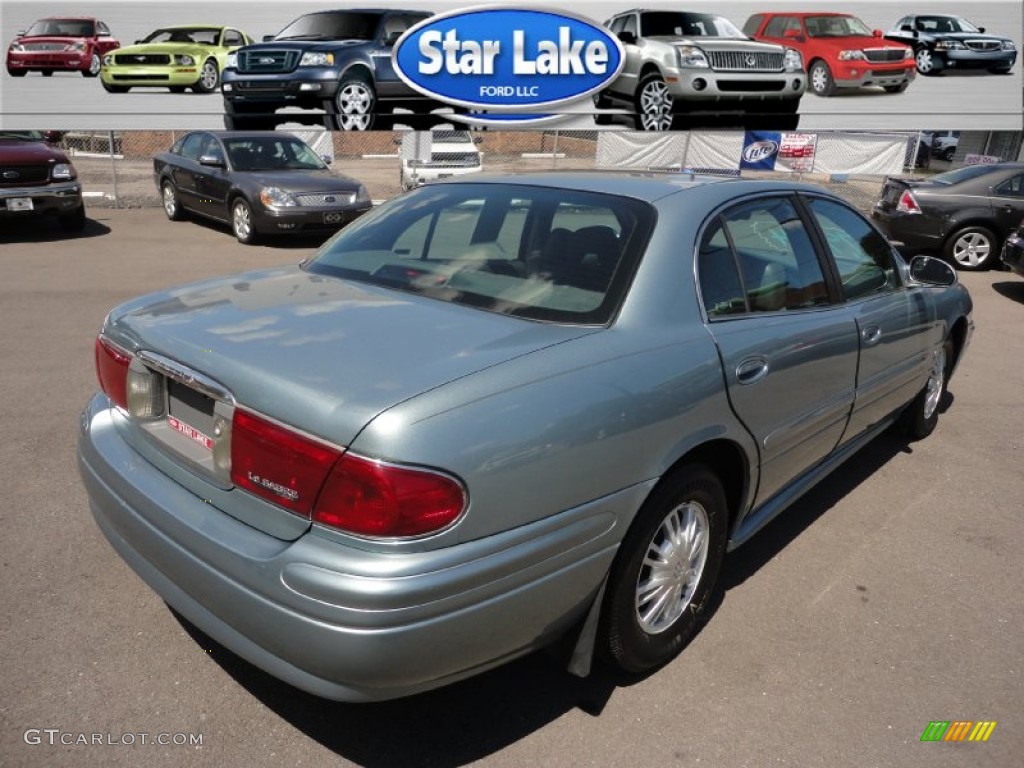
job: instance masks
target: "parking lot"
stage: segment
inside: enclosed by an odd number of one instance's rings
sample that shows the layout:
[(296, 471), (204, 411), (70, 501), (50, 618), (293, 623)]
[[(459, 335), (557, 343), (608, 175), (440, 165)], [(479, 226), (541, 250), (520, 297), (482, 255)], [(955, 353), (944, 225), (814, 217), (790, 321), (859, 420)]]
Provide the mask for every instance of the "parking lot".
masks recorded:
[[(79, 411), (96, 388), (92, 341), (109, 307), (147, 291), (220, 274), (301, 261), (317, 243), (281, 241), (247, 248), (224, 228), (192, 222), (169, 223), (160, 209), (95, 209), (82, 235), (66, 239), (25, 223), (5, 224), (0, 236), (0, 435), (2, 606), (0, 691), (0, 764), (14, 766), (315, 765), (419, 766), (484, 765), (877, 766), (1016, 766), (1024, 753), (1024, 653), (1021, 563), (1024, 559), (1024, 280), (1007, 272), (960, 273), (974, 298), (976, 331), (933, 436), (914, 444), (892, 432), (883, 435), (726, 561), (725, 583), (710, 621), (677, 659), (643, 680), (622, 682), (600, 671), (584, 681), (568, 676), (558, 655), (539, 653), (449, 688), (396, 702), (368, 705), (336, 704), (301, 693), (253, 668), (178, 618), (114, 553), (92, 520), (74, 460)], [(922, 743), (922, 733), (931, 720), (998, 722), (986, 743)]]

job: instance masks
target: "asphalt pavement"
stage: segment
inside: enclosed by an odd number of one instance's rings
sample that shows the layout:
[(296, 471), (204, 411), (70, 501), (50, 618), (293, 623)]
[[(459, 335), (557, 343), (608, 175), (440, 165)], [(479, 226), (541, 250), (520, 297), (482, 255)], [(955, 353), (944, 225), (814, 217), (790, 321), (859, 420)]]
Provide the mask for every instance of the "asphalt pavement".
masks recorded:
[[(129, 766), (450, 766), (476, 762), (489, 766), (779, 766), (878, 767), (1019, 766), (1024, 755), (1024, 592), (1022, 588), (1024, 472), (1024, 279), (1001, 271), (961, 275), (975, 299), (977, 329), (934, 435), (916, 444), (890, 433), (878, 439), (726, 561), (725, 583), (709, 622), (679, 658), (645, 679), (626, 683), (599, 672), (585, 681), (566, 676), (557, 657), (543, 652), (443, 690), (395, 702), (370, 705), (335, 704), (298, 692), (258, 671), (181, 621), (116, 555), (93, 523), (74, 461), (79, 412), (96, 387), (92, 342), (107, 309), (121, 301), (169, 285), (240, 270), (300, 261), (316, 246), (310, 242), (241, 247), (223, 227), (165, 220), (162, 211), (94, 209), (84, 234), (72, 237), (7, 223), (0, 232), (0, 525), (0, 599), (4, 620), (0, 625), (0, 766)], [(932, 720), (996, 721), (986, 743), (921, 743), (922, 733)]]

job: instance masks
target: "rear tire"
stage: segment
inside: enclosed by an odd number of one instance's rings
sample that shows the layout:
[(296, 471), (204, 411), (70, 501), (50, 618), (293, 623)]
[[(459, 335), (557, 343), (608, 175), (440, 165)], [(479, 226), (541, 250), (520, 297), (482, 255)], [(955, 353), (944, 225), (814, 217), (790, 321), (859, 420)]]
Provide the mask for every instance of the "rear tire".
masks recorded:
[(627, 673), (644, 673), (669, 661), (685, 646), (700, 624), (717, 580), (726, 548), (728, 513), (725, 493), (719, 478), (705, 465), (696, 464), (683, 467), (665, 478), (647, 499), (627, 532), (611, 569), (601, 622), (601, 642), (612, 663)]
[(978, 225), (970, 225), (959, 230), (949, 237), (944, 246), (944, 255), (947, 260), (958, 269), (969, 271), (984, 270), (994, 265), (998, 260), (1000, 248), (1000, 243), (997, 236), (987, 227)]

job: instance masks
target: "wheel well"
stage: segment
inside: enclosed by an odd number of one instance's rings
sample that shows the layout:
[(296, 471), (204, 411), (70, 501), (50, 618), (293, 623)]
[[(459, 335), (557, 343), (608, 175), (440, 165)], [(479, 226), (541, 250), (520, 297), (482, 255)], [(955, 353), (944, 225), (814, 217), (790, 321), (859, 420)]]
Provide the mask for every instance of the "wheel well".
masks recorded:
[(703, 464), (709, 467), (718, 477), (722, 483), (726, 496), (730, 522), (729, 531), (740, 510), (740, 506), (746, 496), (749, 473), (747, 460), (741, 448), (735, 442), (720, 439), (710, 441), (693, 448), (675, 462), (663, 476), (667, 477), (682, 467), (689, 464)]
[(338, 80), (342, 81), (352, 76), (360, 78), (373, 85), (374, 80), (372, 71), (366, 65), (361, 63), (357, 63), (352, 65), (343, 71)]
[(653, 73), (662, 76), (659, 67), (655, 64), (649, 62), (642, 67), (639, 77), (640, 81), (648, 75)]
[(996, 249), (1001, 244), (1002, 238), (996, 226), (989, 220), (977, 218), (954, 223), (943, 243), (943, 249), (955, 235), (964, 229), (973, 226), (978, 227), (982, 227), (992, 233), (995, 238), (993, 245)]

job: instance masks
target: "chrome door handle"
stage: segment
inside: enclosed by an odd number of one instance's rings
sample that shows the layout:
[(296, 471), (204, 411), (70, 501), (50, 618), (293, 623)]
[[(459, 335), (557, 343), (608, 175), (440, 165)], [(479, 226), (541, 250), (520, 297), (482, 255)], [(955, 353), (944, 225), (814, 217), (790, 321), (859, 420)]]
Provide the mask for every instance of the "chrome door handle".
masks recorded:
[(745, 385), (754, 383), (765, 377), (769, 370), (768, 360), (763, 357), (757, 356), (740, 361), (735, 370), (738, 383)]
[(876, 325), (870, 325), (861, 330), (861, 337), (866, 347), (867, 346), (871, 346), (878, 343), (881, 338), (882, 334), (881, 328)]

